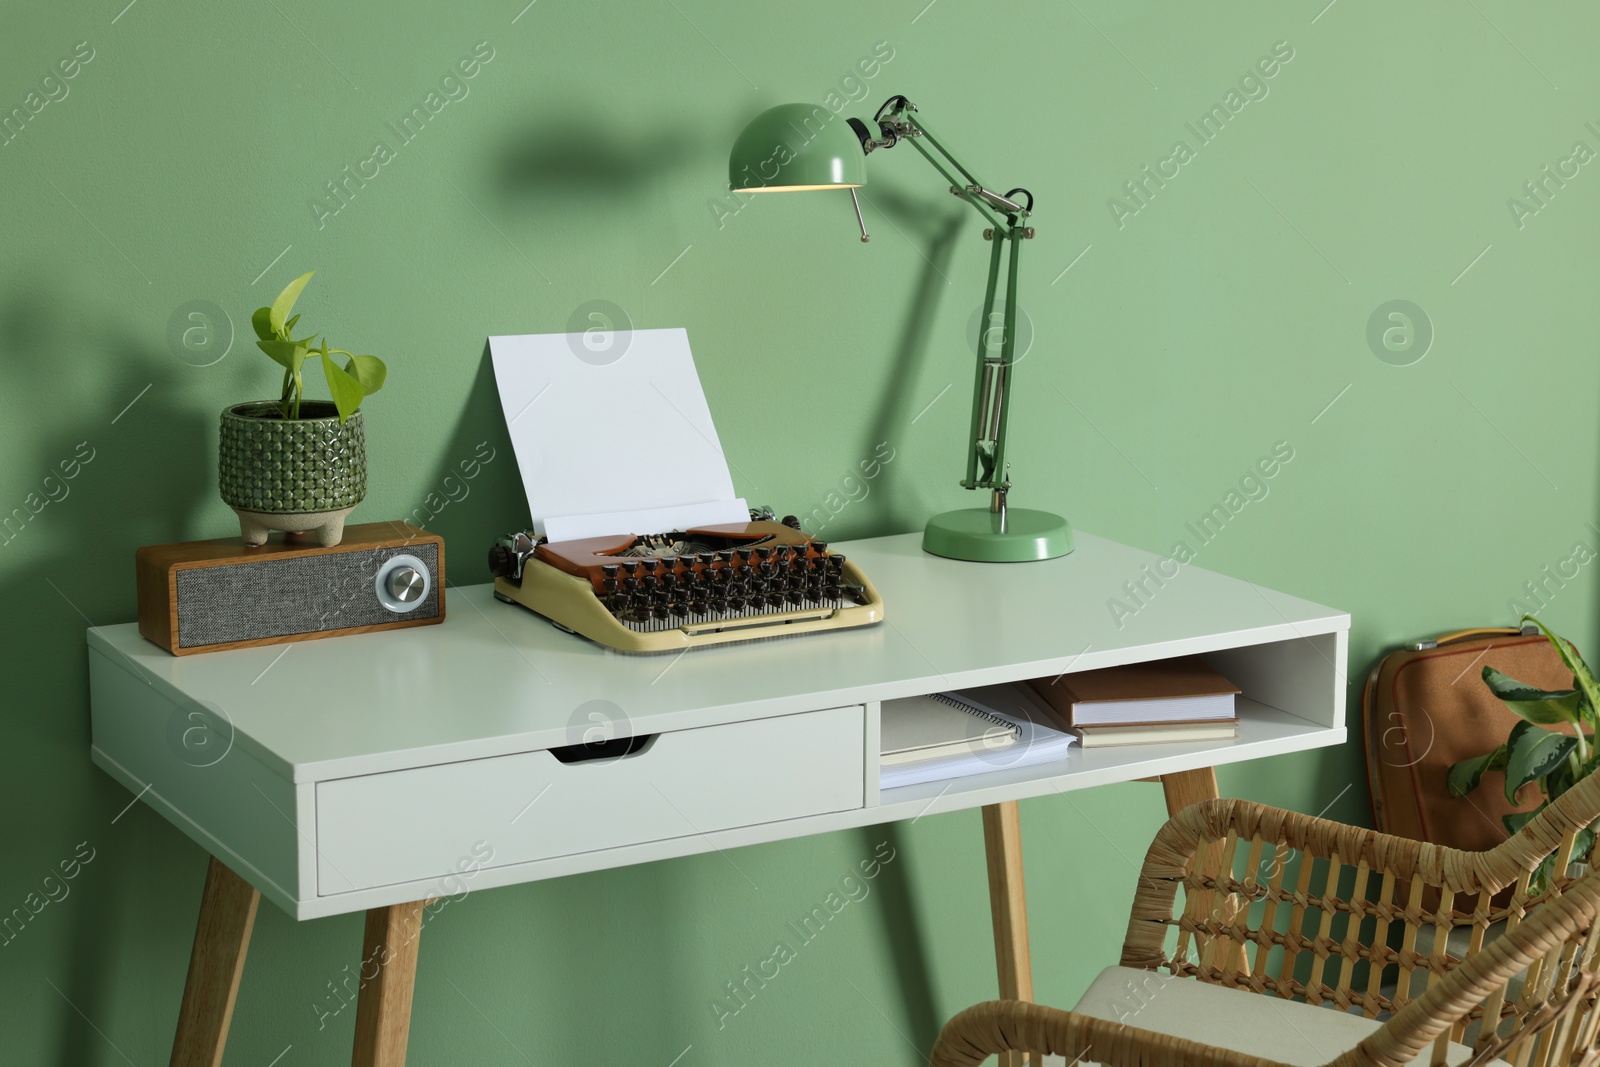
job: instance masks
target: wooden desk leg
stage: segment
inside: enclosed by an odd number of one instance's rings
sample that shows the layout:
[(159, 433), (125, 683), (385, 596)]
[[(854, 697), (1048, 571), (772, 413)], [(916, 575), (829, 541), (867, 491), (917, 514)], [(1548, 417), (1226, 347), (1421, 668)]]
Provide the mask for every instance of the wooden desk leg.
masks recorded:
[(1160, 776), (1169, 816), (1174, 816), (1190, 805), (1205, 800), (1219, 798), (1219, 790), (1214, 768), (1207, 767), (1194, 770)]
[(352, 1067), (404, 1067), (421, 927), (426, 900), (370, 909), (366, 915)]
[(227, 1035), (259, 902), (259, 892), (214, 856), (209, 862), (182, 1003), (170, 1061), (171, 1067), (218, 1067), (222, 1062)]
[[(1033, 993), (1024, 886), (1019, 806), (1016, 801), (984, 806), (982, 812), (1000, 999), (1032, 1002)], [(1021, 1053), (1009, 1052), (1000, 1057), (1001, 1067), (1021, 1067), (1024, 1061)], [(1029, 1061), (1036, 1064), (1040, 1061), (1034, 1056)]]

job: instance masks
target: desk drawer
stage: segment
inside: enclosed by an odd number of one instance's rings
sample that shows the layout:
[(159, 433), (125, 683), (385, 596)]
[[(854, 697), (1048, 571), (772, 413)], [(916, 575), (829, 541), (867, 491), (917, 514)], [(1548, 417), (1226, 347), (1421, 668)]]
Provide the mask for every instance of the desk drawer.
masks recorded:
[(617, 760), (562, 763), (546, 750), (322, 782), (315, 787), (319, 896), (445, 876), (463, 860), (490, 868), (862, 807), (865, 781), (865, 710), (860, 705), (660, 734), (641, 750)]

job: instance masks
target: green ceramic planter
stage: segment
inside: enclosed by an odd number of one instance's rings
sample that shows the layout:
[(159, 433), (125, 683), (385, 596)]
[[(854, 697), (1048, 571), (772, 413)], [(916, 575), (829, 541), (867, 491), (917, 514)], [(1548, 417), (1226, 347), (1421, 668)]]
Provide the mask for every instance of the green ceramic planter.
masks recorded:
[(222, 499), (237, 511), (266, 515), (298, 515), (350, 510), (364, 498), (367, 470), (363, 417), (359, 410), (341, 425), (332, 402), (302, 401), (300, 419), (284, 420), (279, 415), (276, 401), (237, 404), (223, 411), (220, 421), (219, 482)]

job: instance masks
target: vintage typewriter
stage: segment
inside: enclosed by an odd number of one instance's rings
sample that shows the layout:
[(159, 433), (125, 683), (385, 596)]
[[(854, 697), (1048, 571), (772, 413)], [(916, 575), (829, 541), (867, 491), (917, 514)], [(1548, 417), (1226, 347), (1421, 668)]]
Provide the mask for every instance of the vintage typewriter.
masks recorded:
[(529, 608), (562, 629), (623, 651), (650, 652), (676, 650), (708, 644), (867, 625), (884, 619), (882, 599), (856, 564), (800, 530), (798, 520), (772, 521), (771, 512), (752, 512), (752, 522), (703, 526), (655, 535), (618, 535), (551, 542), (530, 532), (511, 533), (495, 541), (488, 555), (497, 599)]

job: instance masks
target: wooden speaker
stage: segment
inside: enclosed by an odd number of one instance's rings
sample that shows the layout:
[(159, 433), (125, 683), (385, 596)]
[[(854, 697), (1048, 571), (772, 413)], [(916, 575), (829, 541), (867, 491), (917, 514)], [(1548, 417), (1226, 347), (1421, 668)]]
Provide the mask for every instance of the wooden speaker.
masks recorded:
[(445, 615), (444, 546), (442, 538), (402, 522), (379, 522), (347, 526), (341, 544), (326, 548), (277, 533), (264, 545), (250, 548), (234, 538), (143, 547), (136, 554), (138, 617), (140, 635), (176, 655), (440, 623)]

